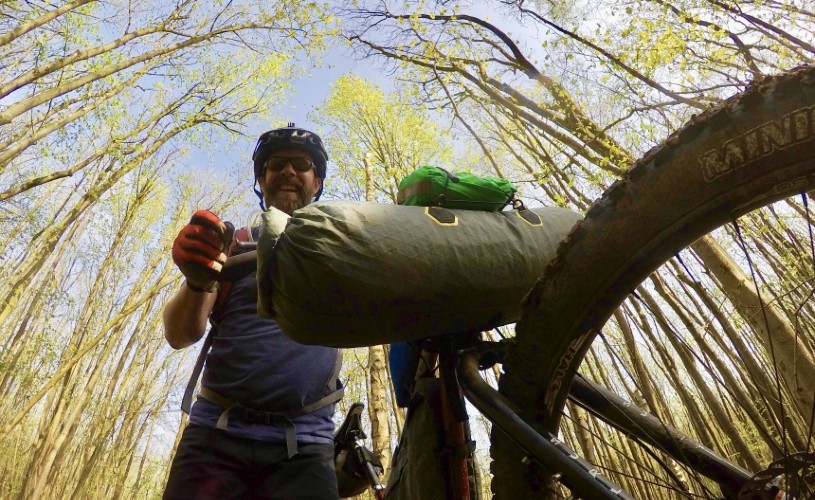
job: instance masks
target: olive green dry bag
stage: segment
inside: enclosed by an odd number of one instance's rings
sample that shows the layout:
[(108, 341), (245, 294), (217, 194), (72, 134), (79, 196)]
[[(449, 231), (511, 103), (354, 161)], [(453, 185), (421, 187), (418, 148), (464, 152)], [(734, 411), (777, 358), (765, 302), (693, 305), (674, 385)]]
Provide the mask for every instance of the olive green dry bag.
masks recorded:
[(580, 215), (567, 209), (552, 207), (505, 211), (483, 211), (339, 201), (313, 203), (290, 216), (273, 208), (264, 213), (258, 247), (258, 309), (261, 316), (275, 318), (285, 334), (299, 343), (354, 347), (483, 330), (518, 320), (522, 301)]

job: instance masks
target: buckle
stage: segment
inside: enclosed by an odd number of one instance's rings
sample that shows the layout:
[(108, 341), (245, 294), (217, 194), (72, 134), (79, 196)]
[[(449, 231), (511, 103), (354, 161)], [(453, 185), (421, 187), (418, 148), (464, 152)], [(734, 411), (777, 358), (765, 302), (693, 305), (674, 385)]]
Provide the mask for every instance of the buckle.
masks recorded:
[(275, 418), (273, 413), (249, 409), (243, 409), (239, 414), (245, 422), (250, 423), (268, 425), (272, 424)]

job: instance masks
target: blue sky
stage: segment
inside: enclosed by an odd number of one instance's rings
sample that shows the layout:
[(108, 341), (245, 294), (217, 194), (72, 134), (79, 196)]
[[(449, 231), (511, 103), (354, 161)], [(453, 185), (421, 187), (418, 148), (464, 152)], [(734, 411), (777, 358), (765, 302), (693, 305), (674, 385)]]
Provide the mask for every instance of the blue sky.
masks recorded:
[(276, 113), (282, 117), (287, 117), (301, 127), (316, 130), (318, 126), (307, 117), (313, 109), (329, 96), (331, 84), (342, 75), (348, 73), (354, 73), (373, 82), (386, 89), (390, 88), (392, 81), (382, 69), (377, 65), (375, 60), (357, 61), (350, 48), (343, 46), (336, 46), (331, 48), (324, 54), (322, 67), (308, 69), (308, 75), (292, 83), (296, 91), (291, 96), (290, 101), (275, 109)]

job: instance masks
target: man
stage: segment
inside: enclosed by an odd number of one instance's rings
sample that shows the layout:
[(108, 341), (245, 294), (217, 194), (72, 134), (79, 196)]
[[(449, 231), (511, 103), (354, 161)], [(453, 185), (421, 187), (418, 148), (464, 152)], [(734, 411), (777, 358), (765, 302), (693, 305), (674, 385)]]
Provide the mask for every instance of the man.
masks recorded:
[[(334, 499), (338, 497), (333, 452), (333, 406), (342, 394), (337, 378), (340, 362), (338, 349), (297, 344), (284, 336), (276, 322), (258, 317), (256, 308), (257, 284), (253, 275), (235, 281), (220, 302), (213, 319), (217, 327), (207, 358), (199, 395), (173, 461), (164, 498), (203, 498)], [(198, 211), (181, 231), (173, 244), (172, 258), (187, 279), (163, 310), (166, 341), (177, 350), (201, 340), (218, 298), (217, 275), (226, 259), (225, 252), (232, 240), (231, 232), (217, 216), (207, 211)], [(290, 215), (321, 195), (328, 157), (318, 135), (290, 124), (260, 135), (253, 155), (254, 173), (262, 208), (274, 207)]]

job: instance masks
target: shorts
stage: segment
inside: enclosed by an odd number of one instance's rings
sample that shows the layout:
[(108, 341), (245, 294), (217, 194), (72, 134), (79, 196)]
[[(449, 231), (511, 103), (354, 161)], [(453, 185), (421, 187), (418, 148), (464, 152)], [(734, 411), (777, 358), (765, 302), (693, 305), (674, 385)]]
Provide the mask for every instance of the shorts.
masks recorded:
[(163, 498), (168, 500), (183, 499), (273, 499), (334, 500), (338, 498), (337, 480), (334, 468), (334, 448), (332, 444), (299, 444), (297, 454), (289, 460), (285, 443), (268, 442), (233, 436), (222, 430), (190, 424), (185, 428), (171, 467)]

